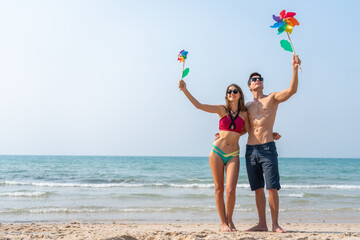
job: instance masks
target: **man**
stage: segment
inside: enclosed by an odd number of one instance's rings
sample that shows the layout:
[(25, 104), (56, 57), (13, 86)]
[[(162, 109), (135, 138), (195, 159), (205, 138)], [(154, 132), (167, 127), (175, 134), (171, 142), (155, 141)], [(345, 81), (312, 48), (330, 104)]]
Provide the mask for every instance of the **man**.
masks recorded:
[(263, 79), (259, 73), (252, 73), (248, 81), (249, 88), (253, 95), (254, 99), (246, 104), (250, 123), (250, 127), (246, 149), (246, 164), (251, 190), (255, 192), (255, 199), (258, 213), (259, 221), (257, 225), (246, 231), (268, 231), (265, 212), (266, 206), (266, 201), (264, 189), (264, 179), (263, 175), (265, 175), (265, 181), (269, 196), (269, 202), (272, 219), (272, 231), (281, 233), (286, 232), (278, 225), (279, 203), (278, 190), (281, 188), (278, 167), (278, 162), (276, 148), (274, 141), (273, 130), (277, 109), (279, 104), (287, 100), (297, 92), (298, 84), (298, 69), (301, 63), (300, 59), (294, 55), (292, 61), (292, 78), (290, 83), (290, 87), (280, 92), (274, 92), (267, 95), (263, 94)]

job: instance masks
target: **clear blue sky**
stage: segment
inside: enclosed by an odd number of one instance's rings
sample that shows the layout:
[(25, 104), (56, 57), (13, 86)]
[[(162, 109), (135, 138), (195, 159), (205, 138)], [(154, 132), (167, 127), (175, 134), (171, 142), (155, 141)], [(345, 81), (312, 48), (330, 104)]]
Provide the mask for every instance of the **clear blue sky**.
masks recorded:
[[(211, 104), (224, 104), (225, 88), (231, 83), (237, 83), (243, 88), (247, 101), (253, 98), (247, 87), (246, 82), (250, 72), (259, 71), (265, 79), (265, 92), (280, 91), (289, 86), (291, 75), (291, 53), (282, 50), (279, 43), (286, 35), (277, 35), (269, 26), (273, 24), (272, 14), (278, 14), (281, 10), (294, 11), (299, 22), (292, 35), (294, 46), (302, 61), (303, 73), (299, 73), (299, 92), (286, 102), (280, 105), (274, 129), (282, 134), (282, 139), (278, 142), (279, 156), (284, 157), (360, 157), (360, 147), (358, 147), (360, 114), (357, 97), (360, 86), (358, 78), (360, 32), (357, 26), (360, 2), (354, 1), (136, 1), (0, 1), (0, 154), (117, 155), (138, 155), (207, 156), (218, 128), (218, 117), (195, 109), (177, 87), (182, 65), (177, 61), (177, 53), (184, 48), (189, 51), (187, 64), (191, 71), (186, 80), (189, 90), (201, 102)], [(243, 157), (246, 137), (240, 139), (241, 153)]]

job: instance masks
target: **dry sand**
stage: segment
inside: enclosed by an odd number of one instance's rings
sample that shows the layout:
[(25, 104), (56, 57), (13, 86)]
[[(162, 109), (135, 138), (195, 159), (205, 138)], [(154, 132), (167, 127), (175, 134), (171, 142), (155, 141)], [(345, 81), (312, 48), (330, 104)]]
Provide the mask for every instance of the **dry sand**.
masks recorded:
[(360, 224), (351, 223), (347, 224), (309, 223), (292, 223), (282, 224), (282, 227), (289, 232), (283, 234), (268, 232), (259, 232), (255, 233), (244, 232), (244, 230), (250, 228), (250, 224), (237, 223), (238, 232), (226, 233), (219, 232), (220, 224), (210, 223), (80, 223), (75, 222), (71, 223), (58, 223), (0, 224), (0, 240), (16, 239), (86, 239), (121, 240), (144, 240), (171, 239), (184, 240), (207, 239), (211, 240), (224, 239), (250, 240), (255, 239), (296, 239), (300, 240), (321, 239), (360, 239)]

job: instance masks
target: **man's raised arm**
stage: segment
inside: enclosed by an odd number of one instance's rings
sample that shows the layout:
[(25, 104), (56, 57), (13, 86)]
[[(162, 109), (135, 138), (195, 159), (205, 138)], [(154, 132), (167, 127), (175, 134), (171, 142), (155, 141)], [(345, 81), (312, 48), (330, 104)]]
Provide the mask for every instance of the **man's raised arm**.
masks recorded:
[(297, 55), (294, 54), (293, 56), (292, 63), (293, 72), (292, 73), (292, 77), (290, 85), (290, 87), (280, 92), (276, 92), (274, 96), (275, 100), (276, 100), (279, 102), (283, 102), (287, 100), (293, 95), (297, 92), (298, 84), (298, 69), (301, 63), (301, 62)]

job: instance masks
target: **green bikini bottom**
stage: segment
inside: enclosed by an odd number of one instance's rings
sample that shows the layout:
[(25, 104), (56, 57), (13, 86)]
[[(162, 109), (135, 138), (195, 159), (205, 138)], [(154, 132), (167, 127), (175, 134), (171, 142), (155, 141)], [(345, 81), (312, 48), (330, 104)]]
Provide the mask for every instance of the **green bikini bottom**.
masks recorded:
[(214, 145), (213, 146), (211, 150), (212, 150), (212, 151), (220, 156), (226, 166), (226, 163), (232, 158), (239, 155), (240, 151), (238, 150), (231, 153), (226, 154), (226, 153), (221, 150), (221, 149)]

